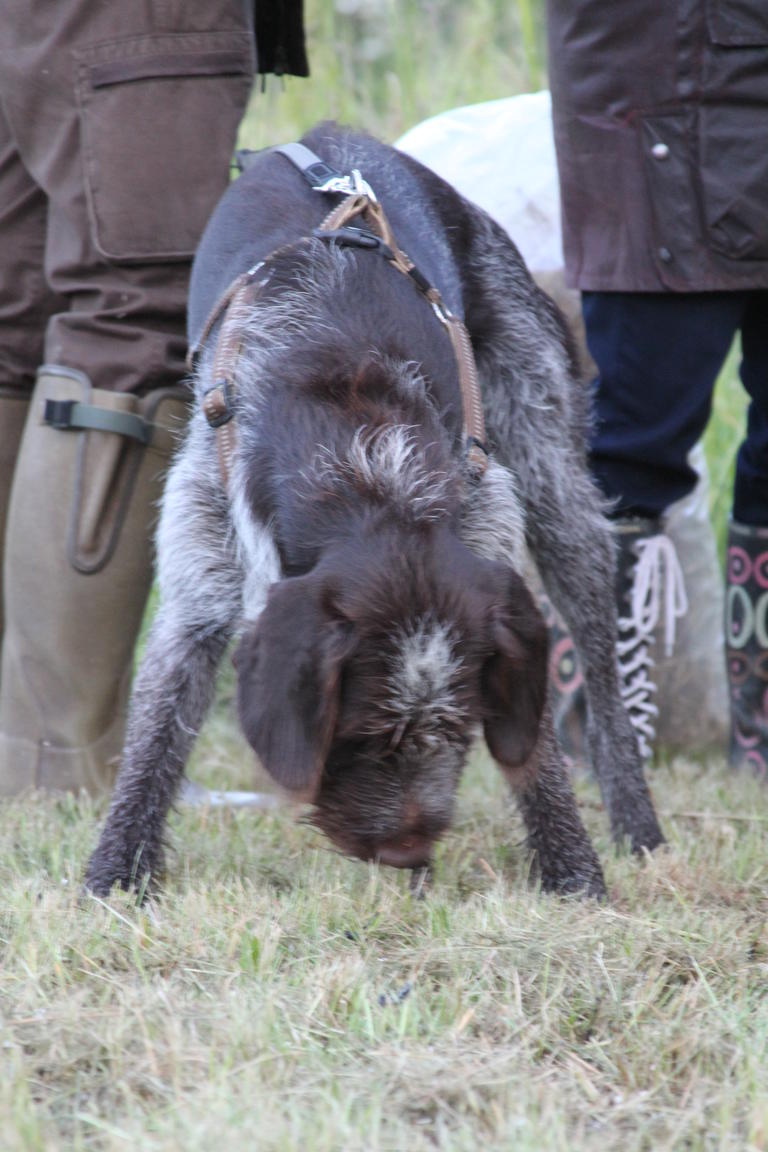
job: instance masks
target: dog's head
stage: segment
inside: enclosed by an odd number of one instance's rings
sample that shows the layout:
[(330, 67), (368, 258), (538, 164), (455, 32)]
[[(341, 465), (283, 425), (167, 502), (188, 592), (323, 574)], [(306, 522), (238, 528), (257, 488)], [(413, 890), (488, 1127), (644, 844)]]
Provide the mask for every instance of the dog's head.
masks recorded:
[(341, 549), (307, 575), (274, 584), (261, 617), (241, 641), (235, 657), (240, 718), (245, 733), (265, 768), (284, 788), (314, 805), (313, 821), (346, 853), (400, 867), (427, 865), (435, 842), (450, 824), (457, 785), (471, 738), (481, 722), (491, 754), (511, 774), (526, 763), (535, 745), (546, 692), (546, 629), (529, 593), (514, 570), (476, 557), (446, 529), (428, 528), (417, 536), (384, 532)]

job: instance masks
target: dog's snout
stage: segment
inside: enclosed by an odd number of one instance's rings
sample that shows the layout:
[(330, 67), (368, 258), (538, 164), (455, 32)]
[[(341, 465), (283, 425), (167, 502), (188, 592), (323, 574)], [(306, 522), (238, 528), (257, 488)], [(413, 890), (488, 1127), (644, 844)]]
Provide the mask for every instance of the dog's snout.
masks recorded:
[(432, 858), (433, 840), (425, 836), (410, 834), (396, 840), (382, 842), (377, 846), (376, 857), (377, 861), (390, 867), (418, 869), (429, 867)]
[(405, 807), (403, 822), (397, 832), (376, 840), (373, 858), (385, 865), (398, 868), (423, 869), (431, 866), (435, 844), (447, 830), (451, 822), (451, 810), (443, 808), (437, 813), (433, 806), (431, 812), (412, 797)]

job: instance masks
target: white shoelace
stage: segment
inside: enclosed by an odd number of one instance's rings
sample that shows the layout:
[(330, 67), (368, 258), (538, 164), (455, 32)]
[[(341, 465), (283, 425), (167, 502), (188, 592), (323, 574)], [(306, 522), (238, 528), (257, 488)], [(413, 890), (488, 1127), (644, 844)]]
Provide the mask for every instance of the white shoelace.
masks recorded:
[(648, 671), (654, 664), (648, 649), (663, 611), (665, 655), (670, 655), (674, 645), (676, 620), (686, 613), (688, 605), (682, 572), (673, 543), (665, 534), (638, 540), (635, 545), (638, 561), (633, 574), (629, 616), (619, 618), (617, 651), (621, 696), (637, 734), (641, 755), (650, 759), (655, 732), (652, 720), (658, 713), (658, 708), (649, 697), (656, 692), (656, 686), (648, 676)]

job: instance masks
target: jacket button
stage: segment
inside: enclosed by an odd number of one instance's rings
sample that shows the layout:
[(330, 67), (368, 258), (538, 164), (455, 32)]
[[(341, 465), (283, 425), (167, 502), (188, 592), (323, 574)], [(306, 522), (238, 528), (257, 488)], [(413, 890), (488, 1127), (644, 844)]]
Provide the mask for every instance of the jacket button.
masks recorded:
[(654, 158), (658, 160), (663, 160), (667, 159), (670, 153), (670, 150), (668, 146), (662, 142), (656, 142), (651, 149), (651, 153)]
[(667, 263), (671, 262), (673, 258), (671, 251), (666, 247), (663, 246), (658, 249), (658, 255), (662, 262)]

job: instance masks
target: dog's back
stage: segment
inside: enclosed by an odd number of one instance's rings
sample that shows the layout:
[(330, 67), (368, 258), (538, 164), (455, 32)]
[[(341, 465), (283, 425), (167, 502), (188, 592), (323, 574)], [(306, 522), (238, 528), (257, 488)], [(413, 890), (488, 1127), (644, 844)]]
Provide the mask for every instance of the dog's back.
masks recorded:
[[(306, 499), (302, 483), (284, 484), (282, 478), (315, 475), (320, 457), (346, 459), (361, 428), (369, 435), (388, 426), (412, 430), (407, 435), (441, 475), (450, 473), (461, 446), (462, 406), (456, 360), (446, 328), (418, 287), (376, 252), (314, 238), (313, 231), (339, 202), (339, 196), (315, 192), (285, 156), (269, 151), (256, 156), (223, 199), (206, 232), (194, 267), (189, 326), (196, 339), (210, 310), (235, 277), (259, 261), (268, 260), (268, 283), (255, 297), (242, 337), (235, 384), (238, 435), (249, 478), (248, 501), (263, 521), (272, 523), (285, 572), (301, 572), (311, 567), (324, 540), (323, 517), (334, 513)], [(435, 284), (451, 310), (462, 311), (458, 271), (441, 220), (424, 191), (425, 170), (394, 150), (367, 137), (329, 126), (313, 130), (303, 142), (334, 168), (345, 172), (357, 167), (379, 197), (398, 242), (429, 281)], [(205, 389), (208, 373), (198, 373), (198, 389)], [(218, 334), (214, 327), (208, 341), (210, 355)]]
[[(267, 149), (252, 158), (243, 174), (232, 184), (214, 212), (203, 237), (194, 264), (190, 288), (189, 325), (190, 344), (194, 345), (213, 306), (236, 276), (282, 246), (312, 234), (339, 198), (315, 192), (283, 155)], [(341, 173), (359, 169), (380, 200), (400, 244), (424, 275), (438, 287), (449, 310), (463, 317), (464, 305), (455, 254), (446, 234), (445, 209), (455, 208), (454, 226), (459, 226), (462, 200), (450, 186), (413, 159), (364, 134), (327, 123), (314, 128), (300, 141)], [(442, 203), (437, 207), (433, 193), (438, 188)]]

